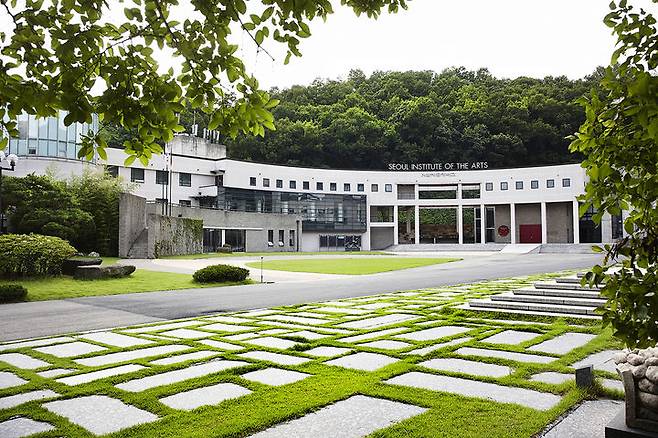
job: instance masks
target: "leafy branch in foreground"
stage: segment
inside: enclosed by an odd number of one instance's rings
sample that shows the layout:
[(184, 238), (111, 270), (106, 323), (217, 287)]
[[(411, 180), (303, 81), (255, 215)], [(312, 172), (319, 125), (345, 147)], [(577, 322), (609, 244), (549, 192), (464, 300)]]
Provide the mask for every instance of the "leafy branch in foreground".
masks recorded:
[(608, 299), (603, 309), (604, 324), (611, 324), (615, 332), (629, 347), (647, 347), (655, 345), (658, 340), (658, 156), (658, 48), (658, 36), (655, 17), (643, 10), (636, 12), (623, 0), (618, 4), (610, 3), (612, 11), (603, 20), (618, 38), (616, 50), (601, 82), (601, 91), (581, 100), (586, 110), (586, 120), (574, 137), (570, 150), (581, 152), (587, 157), (583, 164), (589, 177), (580, 213), (592, 206), (598, 211), (594, 219), (599, 222), (605, 212), (618, 216), (623, 211), (629, 212), (623, 224), (627, 236), (617, 243), (598, 249), (606, 253), (603, 264), (595, 266), (586, 278), (590, 283), (603, 285), (602, 294)]
[[(317, 18), (326, 19), (333, 11), (330, 0), (261, 0), (247, 3), (243, 0), (220, 0), (213, 2), (202, 0), (131, 0), (122, 7), (123, 1), (89, 0), (0, 0), (0, 20), (10, 21), (9, 28), (0, 32), (0, 150), (5, 147), (9, 137), (18, 135), (16, 117), (23, 112), (45, 118), (63, 110), (68, 112), (64, 123), (90, 122), (95, 112), (105, 124), (120, 125), (134, 135), (124, 143), (129, 163), (137, 159), (146, 164), (152, 155), (162, 151), (160, 144), (170, 140), (175, 132), (182, 130), (177, 115), (188, 105), (209, 115), (209, 128), (234, 137), (240, 132), (263, 136), (266, 129), (275, 130), (271, 109), (279, 103), (259, 88), (258, 80), (247, 72), (234, 34), (246, 32), (260, 50), (269, 54), (264, 45), (269, 42), (286, 46), (285, 64), (292, 55), (301, 56), (299, 46), (301, 39), (311, 36), (310, 22)], [(406, 0), (341, 0), (341, 5), (351, 8), (356, 14), (377, 18), (385, 9), (392, 13), (406, 7)], [(96, 133), (85, 136), (80, 156), (92, 157), (95, 151), (104, 159), (106, 144), (102, 135)], [(166, 58), (173, 67), (164, 73), (157, 58)], [(185, 17), (181, 23), (171, 17)]]

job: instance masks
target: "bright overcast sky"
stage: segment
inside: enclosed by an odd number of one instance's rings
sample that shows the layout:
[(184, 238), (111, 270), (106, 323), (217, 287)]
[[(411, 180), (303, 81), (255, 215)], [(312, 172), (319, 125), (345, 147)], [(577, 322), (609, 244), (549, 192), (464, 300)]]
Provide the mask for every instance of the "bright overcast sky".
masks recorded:
[[(293, 58), (288, 66), (282, 66), (280, 55), (274, 64), (262, 53), (254, 63), (253, 49), (244, 49), (247, 66), (265, 87), (275, 86), (286, 87), (295, 84), (308, 84), (316, 78), (344, 78), (351, 68), (358, 68), (369, 74), (377, 70), (429, 70), (440, 71), (451, 66), (463, 66), (469, 69), (488, 68), (495, 76), (510, 78), (521, 76), (538, 77), (564, 75), (570, 78), (579, 78), (591, 73), (598, 65), (608, 65), (615, 39), (601, 20), (609, 10), (607, 0), (465, 0), (453, 1), (431, 0), (410, 0), (408, 10), (392, 15), (384, 15), (375, 21), (365, 17), (357, 18), (348, 8), (338, 7), (326, 24), (319, 20), (311, 25), (313, 35), (302, 43), (303, 58)], [(656, 13), (649, 0), (630, 0), (630, 4), (648, 7)]]

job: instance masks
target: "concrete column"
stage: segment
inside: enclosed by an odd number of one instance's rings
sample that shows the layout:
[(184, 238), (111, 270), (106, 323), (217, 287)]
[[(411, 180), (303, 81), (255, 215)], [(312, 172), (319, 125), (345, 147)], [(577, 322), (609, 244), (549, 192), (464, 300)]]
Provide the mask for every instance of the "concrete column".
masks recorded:
[(580, 244), (579, 227), (579, 221), (580, 217), (579, 212), (579, 204), (577, 200), (572, 200), (573, 210), (573, 214), (572, 212), (573, 220), (573, 244)]
[(394, 225), (393, 236), (393, 241), (394, 245), (398, 245), (399, 244), (398, 225), (398, 205), (394, 205), (393, 214), (393, 221)]
[(603, 217), (602, 217), (600, 226), (601, 228), (601, 232), (602, 238), (601, 243), (612, 243), (612, 216), (608, 213), (604, 213)]
[(463, 205), (459, 204), (457, 210), (457, 220), (458, 242), (461, 246), (464, 242), (463, 241), (463, 213), (462, 206)]
[(481, 218), (480, 222), (481, 228), (481, 235), (480, 239), (482, 244), (486, 243), (486, 209), (484, 204), (480, 204), (480, 214)]
[(414, 239), (415, 244), (420, 244), (420, 224), (419, 209), (419, 205), (415, 205), (414, 208), (414, 219), (415, 225), (414, 223), (415, 241)]
[(226, 244), (226, 240), (225, 235), (226, 230), (225, 229), (221, 229), (221, 244), (222, 246)]
[(547, 206), (546, 202), (541, 202), (541, 240), (542, 244), (547, 244), (547, 236), (548, 232), (547, 225)]
[(510, 207), (510, 228), (511, 244), (516, 244), (517, 241), (516, 236), (516, 227), (515, 208), (515, 204), (511, 202)]

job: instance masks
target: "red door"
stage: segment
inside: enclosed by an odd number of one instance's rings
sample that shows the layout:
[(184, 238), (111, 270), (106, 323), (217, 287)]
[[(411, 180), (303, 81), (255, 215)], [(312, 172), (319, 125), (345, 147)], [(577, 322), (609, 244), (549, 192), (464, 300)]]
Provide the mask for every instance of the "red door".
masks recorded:
[(523, 224), (519, 226), (520, 243), (541, 243), (541, 235), (542, 231), (541, 228), (541, 224)]

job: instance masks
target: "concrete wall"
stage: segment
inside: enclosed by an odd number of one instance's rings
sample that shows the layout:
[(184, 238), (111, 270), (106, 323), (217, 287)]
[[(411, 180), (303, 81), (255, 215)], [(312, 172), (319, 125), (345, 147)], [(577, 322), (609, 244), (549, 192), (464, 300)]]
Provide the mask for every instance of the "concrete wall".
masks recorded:
[(380, 250), (385, 249), (394, 244), (394, 227), (373, 227), (370, 231), (370, 249), (375, 250)]
[(541, 224), (541, 209), (540, 204), (519, 204), (515, 205), (516, 209), (516, 217), (515, 215), (516, 223), (516, 242), (520, 244), (520, 225), (533, 224)]
[(191, 254), (201, 253), (203, 249), (203, 220), (178, 217), (163, 216), (155, 214), (148, 214), (147, 218), (148, 236), (148, 258), (155, 258), (165, 256)]
[(572, 218), (573, 210), (573, 204), (564, 202), (566, 203), (547, 203), (546, 211), (547, 215), (547, 243), (573, 243), (573, 222)]
[(119, 234), (118, 239), (119, 257), (128, 257), (131, 248), (134, 243), (147, 226), (146, 213), (146, 199), (127, 193), (121, 193), (119, 199)]
[(507, 226), (511, 231), (510, 206), (508, 205), (495, 205), (495, 243), (511, 243), (511, 232), (506, 236), (503, 237), (498, 234), (498, 228), (503, 225)]

